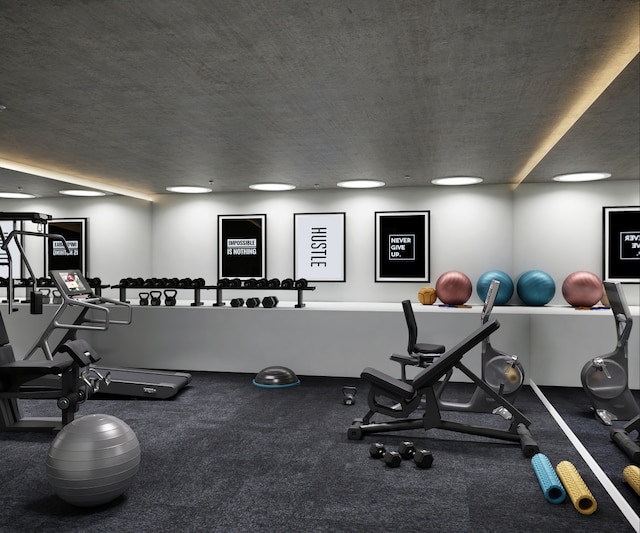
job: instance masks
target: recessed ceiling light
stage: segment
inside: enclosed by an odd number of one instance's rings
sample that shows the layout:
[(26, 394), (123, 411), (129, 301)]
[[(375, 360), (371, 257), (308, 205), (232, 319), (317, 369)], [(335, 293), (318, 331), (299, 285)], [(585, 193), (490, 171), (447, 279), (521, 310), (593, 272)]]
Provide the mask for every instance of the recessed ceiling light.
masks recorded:
[(212, 192), (211, 188), (199, 186), (170, 186), (165, 189), (170, 192), (185, 194), (199, 194)]
[(451, 177), (439, 178), (431, 180), (431, 183), (435, 185), (456, 186), (472, 185), (473, 184), (481, 183), (484, 179), (477, 177), (473, 177), (459, 176), (457, 177)]
[(606, 179), (611, 177), (611, 173), (603, 172), (583, 172), (579, 173), (576, 173), (560, 175), (553, 177), (553, 181), (564, 182), (575, 182), (594, 181)]
[(0, 198), (17, 199), (26, 199), (35, 198), (35, 195), (27, 193), (21, 192), (0, 192)]
[(376, 180), (350, 180), (346, 181), (337, 182), (337, 186), (343, 188), (352, 188), (356, 189), (369, 188), (376, 188), (385, 186), (385, 182)]
[(254, 190), (267, 191), (285, 191), (295, 189), (295, 186), (293, 185), (282, 183), (260, 183), (254, 184), (248, 187)]
[(105, 196), (106, 193), (102, 191), (90, 190), (75, 190), (71, 189), (69, 190), (60, 190), (59, 193), (63, 195), (83, 197), (92, 197)]

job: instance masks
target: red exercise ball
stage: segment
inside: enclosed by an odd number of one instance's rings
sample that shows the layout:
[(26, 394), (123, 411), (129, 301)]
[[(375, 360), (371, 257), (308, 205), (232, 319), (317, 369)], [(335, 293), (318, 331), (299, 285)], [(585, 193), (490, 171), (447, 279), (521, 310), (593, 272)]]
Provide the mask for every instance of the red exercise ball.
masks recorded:
[(472, 285), (471, 281), (467, 275), (458, 271), (449, 271), (442, 274), (438, 279), (436, 283), (436, 293), (438, 298), (446, 305), (461, 305), (467, 302), (472, 293)]
[(567, 276), (564, 281), (562, 287), (562, 292), (563, 296), (568, 303), (575, 307), (591, 307), (600, 301), (604, 293), (604, 289), (601, 279), (594, 273), (587, 271), (577, 271)]

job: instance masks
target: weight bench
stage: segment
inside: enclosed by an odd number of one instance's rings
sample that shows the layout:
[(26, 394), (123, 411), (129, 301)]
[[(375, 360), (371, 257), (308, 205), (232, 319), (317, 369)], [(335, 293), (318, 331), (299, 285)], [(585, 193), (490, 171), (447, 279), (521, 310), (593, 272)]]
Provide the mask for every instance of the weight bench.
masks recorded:
[[(88, 377), (87, 373), (91, 364), (100, 359), (86, 341), (81, 339), (68, 341), (61, 347), (61, 351), (69, 354), (72, 358), (63, 360), (16, 360), (0, 313), (0, 431), (57, 431), (73, 420), (81, 402), (91, 393), (97, 391), (98, 379)], [(56, 399), (61, 412), (61, 417), (24, 417), (18, 399)], [(44, 376), (55, 376), (59, 378), (51, 381), (57, 386), (32, 386), (31, 382)]]
[[(347, 435), (350, 440), (361, 440), (365, 434), (420, 429), (428, 430), (434, 428), (510, 441), (519, 442), (526, 457), (531, 457), (540, 450), (528, 430), (530, 422), (518, 409), (463, 364), (462, 359), (465, 354), (500, 327), (498, 320), (490, 320), (473, 333), (442, 355), (434, 362), (415, 377), (411, 383), (397, 379), (373, 368), (365, 368), (361, 374), (362, 378), (369, 382), (370, 388), (368, 397), (369, 411), (363, 418), (354, 420)], [(499, 405), (513, 415), (508, 429), (469, 425), (442, 419), (436, 393), (434, 388), (444, 376), (457, 367)], [(376, 413), (397, 419), (383, 422), (376, 422), (371, 419)], [(419, 409), (423, 414), (418, 418), (409, 416)]]

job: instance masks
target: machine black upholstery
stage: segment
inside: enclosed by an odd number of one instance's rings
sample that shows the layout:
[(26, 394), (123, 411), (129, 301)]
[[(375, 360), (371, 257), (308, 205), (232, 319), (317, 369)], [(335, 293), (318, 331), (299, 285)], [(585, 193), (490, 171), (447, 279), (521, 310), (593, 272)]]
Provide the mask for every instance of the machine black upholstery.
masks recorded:
[(418, 329), (416, 320), (410, 300), (405, 300), (401, 302), (408, 329), (408, 336), (407, 355), (401, 354), (395, 354), (391, 355), (390, 359), (400, 364), (402, 380), (407, 382), (406, 373), (406, 365), (414, 366), (425, 367), (432, 363), (439, 355), (445, 353), (445, 346), (437, 344), (423, 343), (418, 343)]
[[(403, 430), (436, 428), (506, 440), (520, 442), (524, 453), (530, 458), (538, 449), (528, 430), (530, 422), (518, 409), (462, 364), (463, 356), (499, 328), (499, 321), (490, 320), (436, 360), (416, 376), (411, 383), (393, 377), (373, 368), (365, 368), (360, 376), (370, 384), (368, 400), (369, 412), (361, 419), (355, 419), (348, 431), (348, 438), (354, 440), (361, 439), (365, 434)], [(455, 368), (462, 372), (512, 415), (510, 427), (505, 430), (488, 427), (467, 425), (442, 419), (435, 388), (443, 377)], [(371, 419), (377, 414), (391, 417), (398, 420), (375, 422)], [(423, 414), (419, 417), (410, 417), (418, 410)]]
[[(64, 350), (72, 355), (72, 359), (40, 360), (16, 360), (5, 326), (3, 318), (0, 313), (0, 431), (57, 430), (73, 420), (79, 404), (84, 397), (84, 392), (81, 388), (80, 369), (86, 366), (85, 361), (99, 358), (84, 340), (66, 342)], [(62, 411), (60, 418), (39, 418), (23, 416), (18, 400), (29, 398), (57, 399)], [(29, 383), (44, 376), (59, 376), (61, 379), (53, 380), (57, 387), (29, 387)]]

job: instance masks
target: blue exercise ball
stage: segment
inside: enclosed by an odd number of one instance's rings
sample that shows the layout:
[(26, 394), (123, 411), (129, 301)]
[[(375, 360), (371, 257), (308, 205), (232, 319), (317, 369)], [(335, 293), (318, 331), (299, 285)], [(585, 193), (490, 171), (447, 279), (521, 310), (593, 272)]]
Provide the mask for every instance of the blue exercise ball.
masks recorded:
[(481, 275), (478, 280), (476, 286), (476, 290), (478, 295), (483, 302), (486, 299), (492, 280), (498, 280), (500, 284), (495, 301), (495, 305), (503, 305), (507, 303), (513, 295), (514, 289), (514, 285), (513, 281), (509, 275), (503, 271), (499, 270), (490, 270)]
[(522, 274), (517, 282), (517, 293), (519, 297), (526, 305), (533, 306), (543, 306), (551, 301), (555, 294), (556, 287), (554, 282), (550, 275), (543, 271), (539, 270), (531, 270)]
[(113, 416), (101, 414), (91, 414), (76, 419), (62, 428), (50, 446), (46, 463), (46, 469), (49, 482), (58, 496), (68, 503), (82, 507), (97, 506), (110, 502), (125, 492), (132, 482), (139, 468), (141, 452), (139, 442), (133, 430), (123, 421)]

